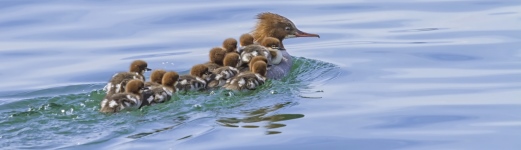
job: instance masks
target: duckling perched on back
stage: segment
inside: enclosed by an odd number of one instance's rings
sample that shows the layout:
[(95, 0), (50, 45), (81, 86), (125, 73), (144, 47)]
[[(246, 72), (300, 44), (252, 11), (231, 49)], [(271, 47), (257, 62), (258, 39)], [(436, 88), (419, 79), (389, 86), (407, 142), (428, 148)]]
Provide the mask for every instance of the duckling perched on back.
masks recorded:
[(143, 81), (144, 82), (145, 81), (144, 72), (146, 71), (150, 71), (151, 69), (146, 67), (148, 66), (146, 62), (142, 60), (136, 60), (131, 63), (130, 67), (129, 72), (120, 72), (115, 74), (103, 89), (106, 91), (107, 95), (111, 95), (115, 93), (121, 93), (125, 91), (126, 84), (131, 80), (134, 79), (138, 79)]
[(161, 82), (163, 77), (163, 76), (166, 72), (167, 71), (160, 69), (156, 69), (158, 70), (153, 70), (150, 76), (150, 81), (145, 82), (145, 87), (155, 86), (159, 86), (163, 83)]
[(126, 85), (125, 92), (123, 93), (117, 93), (109, 95), (107, 95), (103, 100), (102, 99), (100, 112), (109, 113), (118, 112), (127, 109), (140, 108), (143, 102), (142, 97), (142, 92), (144, 88), (144, 84), (143, 81), (136, 79), (131, 79)]
[(237, 53), (237, 40), (233, 38), (228, 38), (224, 40), (222, 46), (226, 51), (226, 53), (233, 53), (231, 52)]
[(273, 37), (266, 37), (261, 43), (262, 46), (266, 47), (269, 51), (271, 56), (271, 60), (269, 60), (269, 64), (273, 65), (277, 65), (278, 64), (282, 61), (283, 57), (281, 52), (279, 49), (280, 41), (277, 39)]
[(211, 49), (209, 53), (209, 59), (210, 61), (204, 64), (210, 71), (214, 71), (213, 70), (222, 66), (223, 66), (223, 60), (226, 54), (226, 50), (222, 48), (218, 47), (215, 47)]
[[(242, 72), (236, 76), (228, 80), (226, 84), (223, 87), (228, 90), (238, 91), (247, 90), (254, 90), (258, 87), (265, 83), (266, 79), (267, 68), (267, 64), (261, 59), (257, 60), (257, 59), (253, 60), (253, 58), (250, 66), (251, 70), (251, 71)], [(261, 56), (256, 56), (259, 57), (263, 57)]]
[(148, 87), (143, 93), (144, 100), (145, 100), (143, 105), (150, 105), (156, 103), (162, 103), (166, 101), (170, 100), (173, 93), (176, 92), (175, 85), (176, 85), (179, 78), (179, 76), (177, 72), (171, 71), (170, 72), (166, 72), (163, 76), (161, 82), (163, 84)]
[(193, 66), (190, 71), (190, 74), (180, 76), (178, 82), (175, 87), (176, 87), (176, 91), (197, 91), (206, 89), (207, 85), (207, 82), (211, 80), (212, 76), (211, 71), (210, 73), (208, 67), (202, 64), (198, 64)]
[(239, 57), (241, 57), (236, 53), (227, 53), (225, 57), (223, 62), (224, 66), (216, 69), (212, 71), (214, 78), (212, 79), (208, 85), (209, 88), (213, 88), (223, 86), (226, 82), (229, 79), (235, 76), (235, 75), (239, 73), (239, 70), (235, 67), (237, 67), (240, 61)]

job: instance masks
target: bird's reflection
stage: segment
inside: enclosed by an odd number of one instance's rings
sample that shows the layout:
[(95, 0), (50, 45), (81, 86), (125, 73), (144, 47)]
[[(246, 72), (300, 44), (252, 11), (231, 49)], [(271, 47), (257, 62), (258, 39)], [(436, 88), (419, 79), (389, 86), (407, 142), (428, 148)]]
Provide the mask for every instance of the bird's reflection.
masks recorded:
[[(294, 119), (302, 118), (305, 116), (302, 114), (284, 114), (266, 115), (269, 113), (277, 110), (291, 104), (291, 102), (287, 102), (283, 103), (276, 104), (272, 106), (265, 107), (249, 110), (245, 110), (241, 112), (247, 116), (242, 118), (230, 117), (222, 117), (216, 120), (217, 124), (225, 127), (244, 128), (255, 128), (264, 127), (267, 135), (274, 134), (278, 134), (282, 132), (278, 131), (273, 131), (273, 129), (281, 128), (287, 125), (280, 123), (276, 122)], [(267, 123), (264, 125), (258, 125), (259, 123), (263, 123)]]

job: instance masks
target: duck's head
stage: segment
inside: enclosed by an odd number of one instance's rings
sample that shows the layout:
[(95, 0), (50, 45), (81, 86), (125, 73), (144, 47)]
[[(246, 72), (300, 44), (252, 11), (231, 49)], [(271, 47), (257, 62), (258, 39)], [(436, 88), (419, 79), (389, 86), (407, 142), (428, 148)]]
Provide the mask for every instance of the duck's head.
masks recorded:
[(162, 79), (162, 85), (169, 87), (173, 87), (178, 80), (179, 78), (179, 74), (177, 72), (173, 71), (170, 71), (165, 73)]
[(226, 51), (228, 53), (232, 52), (236, 52), (237, 50), (236, 51), (237, 47), (237, 40), (233, 38), (228, 38), (224, 40), (222, 46)]
[(280, 42), (280, 49), (284, 49), (283, 43), (283, 39), (287, 38), (302, 37), (321, 37), (317, 34), (307, 33), (302, 31), (298, 29), (292, 21), (280, 15), (274, 13), (267, 12), (261, 13), (257, 15), (257, 19), (259, 19), (257, 23), (253, 32), (253, 38), (259, 42), (266, 37), (272, 37), (277, 38)]
[(240, 61), (240, 55), (236, 53), (229, 53), (224, 57), (223, 64), (224, 66), (237, 67)]
[(126, 84), (125, 91), (126, 92), (128, 93), (139, 94), (145, 89), (144, 82), (141, 80), (137, 79), (133, 79), (131, 80)]
[(266, 63), (263, 61), (257, 61), (252, 64), (251, 69), (252, 69), (251, 72), (260, 74), (261, 75), (265, 77), (267, 72), (267, 63)]
[(261, 45), (268, 48), (275, 49), (279, 49), (280, 44), (280, 40), (276, 39), (278, 38), (271, 37), (267, 37), (262, 40), (264, 41), (261, 41)]
[(257, 56), (253, 57), (250, 61), (248, 65), (249, 65), (249, 67), (250, 71), (254, 72), (253, 71), (253, 64), (258, 61), (261, 61), (267, 64), (268, 62), (267, 58), (263, 56)]
[(216, 64), (221, 65), (223, 64), (223, 60), (225, 56), (226, 52), (227, 51), (222, 48), (218, 47), (215, 47), (210, 50), (209, 55), (210, 62), (212, 62)]
[(150, 81), (156, 83), (160, 84), (163, 82), (161, 82), (163, 77), (166, 72), (166, 71), (161, 69), (157, 69), (157, 70), (152, 71), (150, 78)]
[(205, 79), (207, 81), (209, 81), (211, 78), (212, 73), (211, 73), (206, 65), (201, 64), (197, 64), (192, 67), (190, 71), (190, 75), (199, 77)]
[(130, 72), (136, 72), (142, 74), (144, 74), (145, 71), (151, 71), (151, 69), (146, 67), (148, 66), (146, 62), (142, 60), (136, 60), (132, 62), (130, 66)]
[(244, 33), (246, 34), (242, 34), (240, 37), (239, 42), (240, 40), (240, 45), (242, 46), (246, 46), (250, 45), (254, 43), (254, 39), (252, 35), (248, 33)]

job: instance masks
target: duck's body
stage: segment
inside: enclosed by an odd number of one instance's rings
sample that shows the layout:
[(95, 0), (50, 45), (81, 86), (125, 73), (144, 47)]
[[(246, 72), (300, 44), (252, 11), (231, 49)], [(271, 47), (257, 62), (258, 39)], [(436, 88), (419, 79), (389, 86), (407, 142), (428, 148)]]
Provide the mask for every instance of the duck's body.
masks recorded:
[(101, 107), (100, 112), (108, 113), (112, 113), (121, 111), (127, 109), (135, 109), (140, 108), (143, 102), (142, 95), (141, 95), (144, 88), (144, 84), (142, 80), (134, 79), (130, 81), (129, 81), (125, 89), (126, 89), (124, 93), (117, 93), (109, 95), (105, 95), (107, 96), (101, 101)]

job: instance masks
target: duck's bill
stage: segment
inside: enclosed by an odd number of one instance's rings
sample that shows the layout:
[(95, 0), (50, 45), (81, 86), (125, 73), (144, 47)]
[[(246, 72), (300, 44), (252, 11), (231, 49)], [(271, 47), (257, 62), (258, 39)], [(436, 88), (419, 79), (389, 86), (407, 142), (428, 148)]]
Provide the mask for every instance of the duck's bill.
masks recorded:
[(147, 71), (152, 71), (152, 69), (148, 68), (144, 69)]
[(320, 36), (318, 34), (308, 33), (298, 30), (297, 31), (295, 35), (295, 37), (316, 37), (320, 38)]

